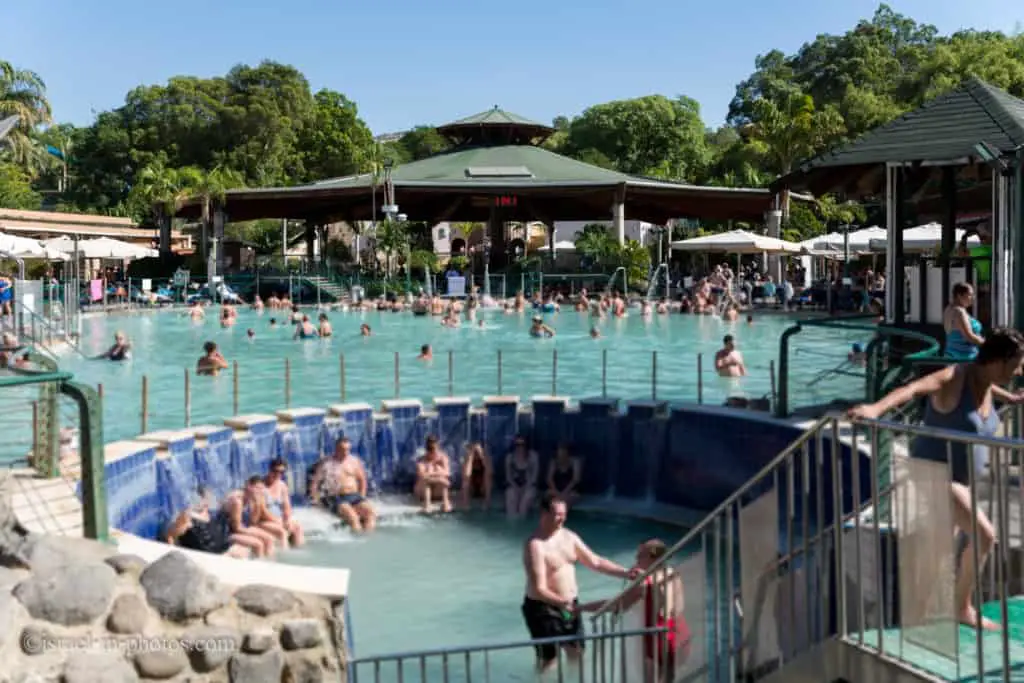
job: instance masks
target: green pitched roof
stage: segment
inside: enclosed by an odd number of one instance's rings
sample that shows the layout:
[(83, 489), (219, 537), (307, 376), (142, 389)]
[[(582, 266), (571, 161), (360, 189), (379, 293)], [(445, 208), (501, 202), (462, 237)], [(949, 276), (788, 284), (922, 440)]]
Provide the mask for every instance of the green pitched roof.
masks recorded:
[(438, 127), (447, 128), (454, 126), (490, 125), (523, 126), (542, 128), (551, 128), (549, 126), (530, 120), (516, 114), (504, 111), (496, 105), (491, 109)]
[[(641, 180), (628, 175), (595, 166), (560, 155), (540, 147), (521, 145), (470, 148), (396, 166), (391, 177), (396, 186), (442, 187), (495, 187), (581, 184), (611, 186)], [(369, 173), (317, 182), (314, 186), (340, 188), (372, 185), (373, 179)]]
[(778, 181), (775, 185), (789, 185), (792, 180), (802, 180), (816, 169), (882, 164), (887, 162), (944, 161), (976, 156), (975, 145), (983, 141), (1005, 153), (1012, 152), (1024, 144), (1024, 101), (973, 76), (961, 87), (934, 99), (917, 109), (866, 133), (852, 142), (801, 164), (797, 171)]

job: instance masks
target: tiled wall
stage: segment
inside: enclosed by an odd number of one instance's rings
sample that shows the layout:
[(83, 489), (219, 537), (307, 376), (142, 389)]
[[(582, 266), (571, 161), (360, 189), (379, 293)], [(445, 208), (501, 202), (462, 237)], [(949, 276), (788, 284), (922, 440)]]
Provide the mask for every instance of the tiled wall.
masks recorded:
[[(586, 494), (662, 503), (697, 511), (710, 511), (800, 435), (800, 429), (789, 423), (746, 411), (648, 401), (621, 403), (615, 399), (587, 399), (570, 409), (566, 398), (538, 398), (526, 406), (509, 397), (486, 398), (484, 410), (472, 408), (469, 399), (439, 398), (435, 412), (428, 412), (416, 401), (386, 402), (380, 414), (366, 404), (332, 405), (330, 414), (320, 410), (295, 411), (283, 423), (271, 416), (251, 416), (247, 429), (237, 429), (239, 417), (231, 421), (236, 428), (203, 428), (201, 439), (170, 443), (171, 453), (157, 457), (156, 447), (141, 445), (138, 453), (106, 465), (109, 512), (113, 526), (151, 538), (176, 509), (181, 509), (196, 484), (206, 484), (218, 497), (242, 484), (249, 475), (264, 473), (272, 457), (288, 459), (290, 482), (297, 503), (305, 496), (307, 471), (323, 454), (331, 452), (342, 433), (352, 441), (353, 452), (365, 461), (374, 491), (395, 492), (411, 490), (412, 465), (428, 433), (436, 434), (455, 465), (469, 442), (481, 441), (495, 462), (496, 486), (504, 486), (504, 459), (516, 434), (524, 434), (541, 458), (542, 479), (558, 445), (565, 442), (583, 462), (582, 492)], [(811, 451), (814, 475), (808, 485), (814, 500), (821, 489), (823, 520), (814, 509), (808, 517), (815, 524), (833, 519), (832, 479), (833, 459), (826, 442), (824, 454)], [(845, 482), (852, 481), (852, 463), (848, 448), (835, 458)], [(871, 481), (866, 457), (859, 458), (860, 482)], [(854, 502), (850, 487), (842, 508), (850, 511)], [(794, 473), (793, 485), (802, 486), (801, 472)], [(161, 490), (174, 485), (175, 493)]]

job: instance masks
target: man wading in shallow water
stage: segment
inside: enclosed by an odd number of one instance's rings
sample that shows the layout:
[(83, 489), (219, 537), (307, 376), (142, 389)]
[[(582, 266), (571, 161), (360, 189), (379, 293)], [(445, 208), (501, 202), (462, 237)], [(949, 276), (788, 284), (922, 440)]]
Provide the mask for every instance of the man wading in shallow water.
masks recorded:
[[(574, 565), (579, 562), (591, 570), (619, 579), (631, 578), (637, 575), (638, 569), (628, 570), (613, 562), (596, 554), (573, 532), (563, 527), (567, 514), (566, 502), (549, 492), (541, 498), (541, 513), (538, 528), (525, 544), (523, 559), (527, 577), (526, 593), (522, 606), (524, 619), (532, 639), (545, 639), (575, 635), (582, 639), (560, 645), (570, 659), (577, 661), (583, 649), (583, 626), (578, 607), (578, 589)], [(536, 645), (537, 663), (539, 671), (549, 670), (557, 661), (559, 644)]]

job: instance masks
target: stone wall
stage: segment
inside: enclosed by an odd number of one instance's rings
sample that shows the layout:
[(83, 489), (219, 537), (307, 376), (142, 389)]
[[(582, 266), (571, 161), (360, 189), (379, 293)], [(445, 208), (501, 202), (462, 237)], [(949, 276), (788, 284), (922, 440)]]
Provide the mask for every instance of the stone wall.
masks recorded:
[(0, 680), (15, 682), (117, 683), (146, 680), (316, 683), (345, 680), (343, 609), (340, 602), (333, 604), (323, 597), (293, 593), (266, 584), (228, 587), (180, 552), (172, 552), (150, 564), (133, 555), (118, 555), (112, 547), (88, 540), (32, 535), (9, 525), (0, 539), (5, 560), (0, 572)]

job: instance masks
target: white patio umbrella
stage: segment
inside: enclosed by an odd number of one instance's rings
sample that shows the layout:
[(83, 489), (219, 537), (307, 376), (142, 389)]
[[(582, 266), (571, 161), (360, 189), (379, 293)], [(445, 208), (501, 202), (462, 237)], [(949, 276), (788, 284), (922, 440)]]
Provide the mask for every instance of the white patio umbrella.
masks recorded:
[[(927, 224), (904, 230), (903, 235), (903, 243), (905, 251), (914, 252), (938, 251), (941, 247), (942, 237), (942, 225), (938, 223)], [(870, 245), (872, 249), (878, 251), (885, 251), (887, 244), (886, 239), (872, 239)], [(955, 249), (959, 247), (965, 233), (964, 229), (955, 229)], [(978, 246), (981, 242), (975, 234), (966, 240), (969, 247)]]
[[(130, 260), (155, 256), (159, 253), (155, 250), (108, 238), (103, 237), (99, 238), (78, 241), (78, 254), (80, 258), (95, 259)], [(75, 240), (65, 236), (46, 241), (44, 245), (68, 254), (75, 253)]]
[(15, 258), (41, 259), (52, 260), (67, 260), (67, 256), (59, 250), (49, 248), (38, 240), (4, 233), (0, 233), (0, 252)]
[[(883, 228), (876, 226), (872, 226), (849, 232), (848, 237), (849, 249), (851, 253), (869, 251), (871, 247), (871, 241), (879, 239), (884, 240), (888, 232)], [(799, 243), (810, 250), (835, 250), (841, 252), (845, 249), (846, 239), (842, 232), (835, 232), (816, 237)]]
[(778, 254), (782, 253), (797, 254), (801, 252), (801, 246), (795, 243), (775, 238), (759, 235), (742, 230), (734, 230), (726, 232), (671, 242), (670, 247), (675, 250), (715, 253), (730, 253), (741, 254), (764, 253)]

